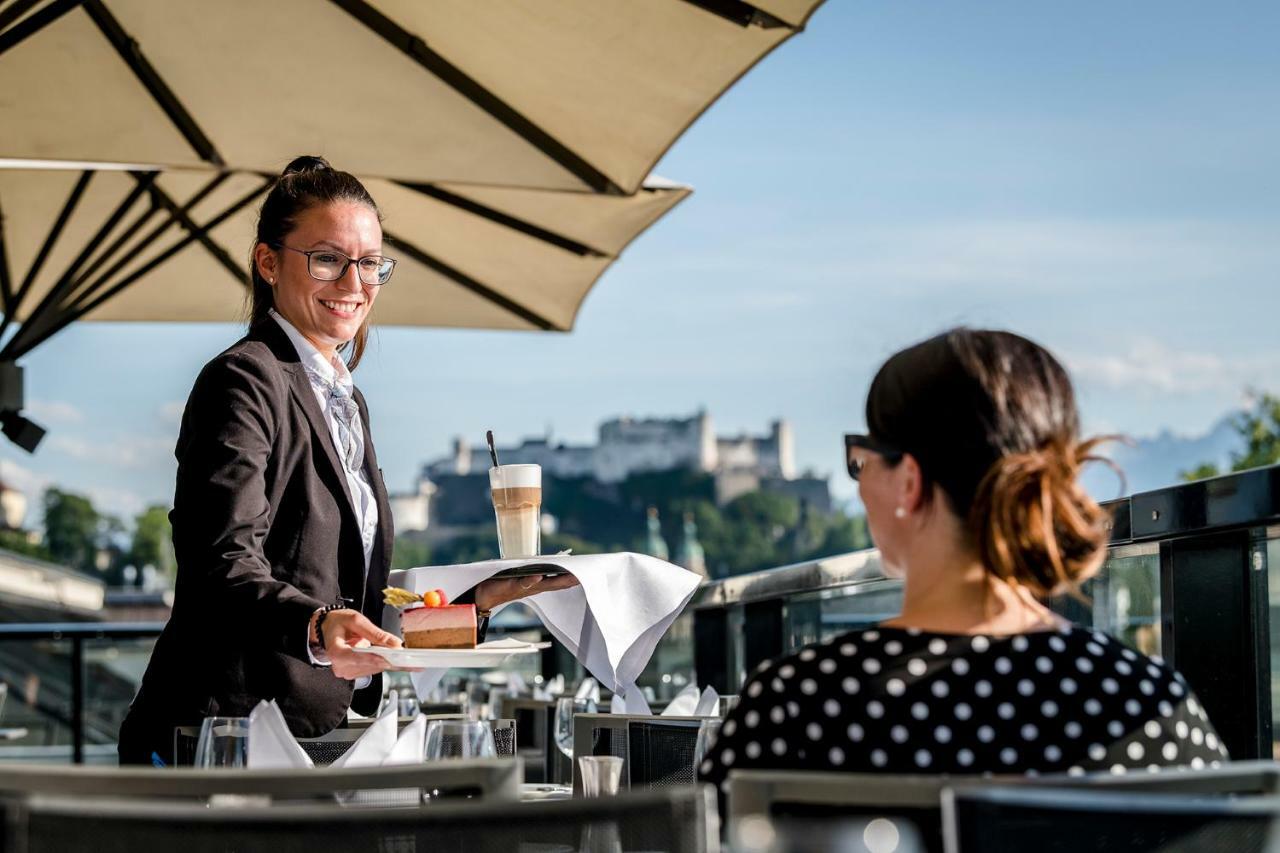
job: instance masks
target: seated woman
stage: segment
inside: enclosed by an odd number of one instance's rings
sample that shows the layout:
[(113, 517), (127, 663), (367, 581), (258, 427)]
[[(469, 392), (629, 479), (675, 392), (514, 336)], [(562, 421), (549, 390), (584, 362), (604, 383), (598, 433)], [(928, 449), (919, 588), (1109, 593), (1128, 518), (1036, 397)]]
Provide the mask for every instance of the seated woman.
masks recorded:
[(762, 665), (751, 677), (700, 772), (718, 786), (735, 767), (928, 774), (1117, 772), (1163, 765), (1212, 766), (1228, 754), (1181, 674), (1101, 633), (1070, 624), (1045, 607), (1040, 599), (1076, 590), (1105, 560), (1106, 514), (1080, 487), (1076, 475), (1098, 441), (1081, 442), (1073, 388), (1062, 366), (1041, 346), (1011, 333), (957, 329), (908, 348), (889, 359), (872, 382), (866, 405), (867, 435), (846, 436), (849, 472), (858, 483), (869, 527), (887, 572), (905, 580), (902, 615), (868, 630), (854, 631)]

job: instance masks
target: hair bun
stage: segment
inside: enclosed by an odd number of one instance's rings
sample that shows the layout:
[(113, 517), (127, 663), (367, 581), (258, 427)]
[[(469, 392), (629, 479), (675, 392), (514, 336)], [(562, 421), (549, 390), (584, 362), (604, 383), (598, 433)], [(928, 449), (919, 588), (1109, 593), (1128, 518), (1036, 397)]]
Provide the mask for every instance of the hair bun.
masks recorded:
[(304, 155), (296, 158), (287, 165), (281, 174), (281, 178), (296, 174), (302, 174), (327, 170), (332, 170), (331, 165), (322, 157), (310, 155)]
[(1077, 479), (1083, 463), (1100, 459), (1092, 453), (1105, 437), (1078, 443), (1070, 437), (1059, 437), (1029, 452), (1007, 454), (998, 459), (980, 485), (969, 518), (970, 529), (985, 564), (999, 578), (1018, 581), (1043, 597), (1077, 590), (1079, 584), (1095, 573), (1105, 559), (1107, 513), (1085, 491)]

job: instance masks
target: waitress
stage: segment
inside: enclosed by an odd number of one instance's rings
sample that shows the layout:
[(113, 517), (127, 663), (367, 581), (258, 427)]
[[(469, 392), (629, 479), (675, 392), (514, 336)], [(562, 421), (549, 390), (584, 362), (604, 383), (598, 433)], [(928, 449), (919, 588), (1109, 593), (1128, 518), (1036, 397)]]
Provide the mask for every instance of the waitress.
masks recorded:
[[(366, 350), (371, 310), (381, 287), (389, 283), (397, 262), (382, 253), (381, 217), (374, 201), (359, 180), (316, 157), (300, 157), (288, 165), (263, 202), (251, 257), (252, 301), (248, 335), (206, 364), (195, 382), (183, 416), (176, 451), (178, 465), (172, 524), (178, 572), (173, 608), (119, 734), (121, 764), (173, 763), (174, 727), (197, 724), (206, 716), (246, 716), (262, 699), (275, 699), (295, 737), (317, 737), (344, 723), (348, 708), (367, 714), (375, 712), (382, 694), (380, 673), (391, 667), (383, 657), (353, 652), (359, 641), (396, 648), (401, 640), (379, 627), (393, 546), (392, 516), (369, 429), (369, 411), (351, 376)], [(574, 584), (570, 575), (555, 578), (487, 581), (473, 591), (481, 615), (505, 601)]]

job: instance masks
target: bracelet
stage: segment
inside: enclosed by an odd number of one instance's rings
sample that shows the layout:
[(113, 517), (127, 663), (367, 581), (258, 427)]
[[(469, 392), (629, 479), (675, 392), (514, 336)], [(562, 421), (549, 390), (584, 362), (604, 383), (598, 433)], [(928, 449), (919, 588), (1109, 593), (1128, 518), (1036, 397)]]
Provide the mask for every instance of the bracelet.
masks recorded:
[(325, 619), (328, 614), (338, 610), (347, 609), (345, 604), (331, 604), (320, 609), (316, 618), (316, 630), (318, 646), (321, 651), (325, 651), (325, 641), (322, 626)]

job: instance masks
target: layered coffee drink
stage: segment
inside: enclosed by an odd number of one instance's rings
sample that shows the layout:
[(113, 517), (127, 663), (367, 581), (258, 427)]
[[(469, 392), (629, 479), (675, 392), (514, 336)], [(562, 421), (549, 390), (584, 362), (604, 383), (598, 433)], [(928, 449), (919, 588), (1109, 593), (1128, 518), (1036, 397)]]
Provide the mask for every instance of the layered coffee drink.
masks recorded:
[(539, 556), (540, 550), (541, 467), (535, 464), (500, 465), (490, 469), (490, 483), (497, 525), (500, 556), (505, 559)]

